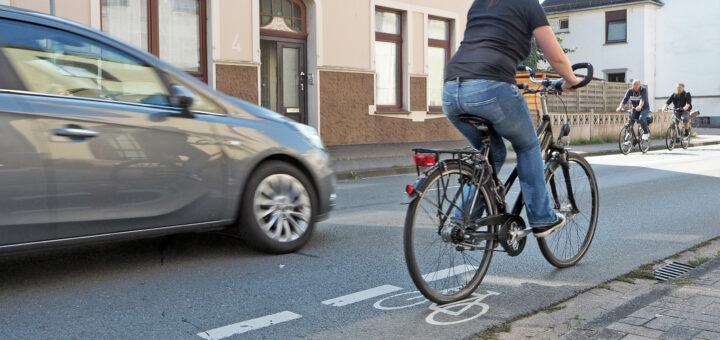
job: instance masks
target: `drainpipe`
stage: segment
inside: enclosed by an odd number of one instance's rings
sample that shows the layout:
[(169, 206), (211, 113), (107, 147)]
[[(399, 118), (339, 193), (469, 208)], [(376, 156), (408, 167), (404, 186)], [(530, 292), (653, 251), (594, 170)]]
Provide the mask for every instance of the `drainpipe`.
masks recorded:
[(50, 10), (50, 14), (54, 16), (55, 14), (55, 0), (49, 0)]

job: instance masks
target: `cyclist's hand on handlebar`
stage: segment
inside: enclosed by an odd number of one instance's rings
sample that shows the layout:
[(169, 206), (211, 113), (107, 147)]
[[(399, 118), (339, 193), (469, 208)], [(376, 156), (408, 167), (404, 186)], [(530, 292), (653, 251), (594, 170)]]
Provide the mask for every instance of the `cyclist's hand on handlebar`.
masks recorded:
[(562, 88), (563, 92), (574, 92), (578, 89), (571, 88), (574, 86), (580, 83), (581, 82), (577, 77), (573, 76), (572, 79), (566, 79), (563, 81)]
[(616, 110), (616, 112), (621, 112), (622, 110), (622, 106), (619, 106)]

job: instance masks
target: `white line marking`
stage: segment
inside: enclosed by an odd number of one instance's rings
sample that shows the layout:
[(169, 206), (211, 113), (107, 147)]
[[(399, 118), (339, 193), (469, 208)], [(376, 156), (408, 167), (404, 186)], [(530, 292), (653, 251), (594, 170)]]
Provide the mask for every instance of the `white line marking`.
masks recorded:
[(348, 305), (365, 300), (373, 298), (397, 291), (404, 289), (402, 288), (390, 285), (381, 286), (358, 292), (351, 294), (328, 300), (322, 301), (322, 304), (335, 306), (336, 307), (340, 307)]
[(427, 282), (431, 282), (447, 278), (448, 277), (457, 275), (472, 271), (477, 269), (477, 267), (467, 264), (463, 264), (465, 265), (460, 265), (452, 268), (444, 269), (436, 272), (430, 273), (423, 275), (423, 279)]
[(262, 317), (241, 322), (203, 332), (196, 334), (200, 337), (208, 340), (213, 339), (217, 340), (244, 333), (254, 330), (301, 318), (301, 315), (288, 311)]

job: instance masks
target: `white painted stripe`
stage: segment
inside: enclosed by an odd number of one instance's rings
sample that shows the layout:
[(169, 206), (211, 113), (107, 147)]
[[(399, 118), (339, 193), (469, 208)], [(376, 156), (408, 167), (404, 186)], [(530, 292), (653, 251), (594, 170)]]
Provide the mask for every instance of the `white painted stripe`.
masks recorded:
[(262, 317), (241, 322), (203, 332), (196, 334), (200, 337), (208, 340), (213, 339), (217, 340), (259, 329), (270, 326), (289, 321), (301, 318), (301, 315), (288, 311)]
[(402, 288), (390, 285), (381, 286), (358, 292), (351, 294), (328, 300), (322, 301), (322, 304), (335, 306), (336, 307), (340, 307), (348, 305), (365, 300), (373, 298), (404, 289)]
[(475, 270), (478, 268), (469, 264), (465, 264), (442, 270), (436, 272), (430, 273), (423, 275), (423, 279), (427, 282), (431, 282), (443, 279)]

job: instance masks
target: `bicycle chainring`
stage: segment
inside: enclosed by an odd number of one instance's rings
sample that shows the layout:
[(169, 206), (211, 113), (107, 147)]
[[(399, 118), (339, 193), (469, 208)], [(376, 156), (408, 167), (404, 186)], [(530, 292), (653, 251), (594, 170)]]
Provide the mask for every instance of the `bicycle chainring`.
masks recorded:
[(518, 216), (512, 216), (501, 226), (498, 232), (498, 239), (500, 244), (507, 253), (512, 257), (520, 255), (524, 249), (528, 237), (519, 235), (526, 229), (524, 220)]

